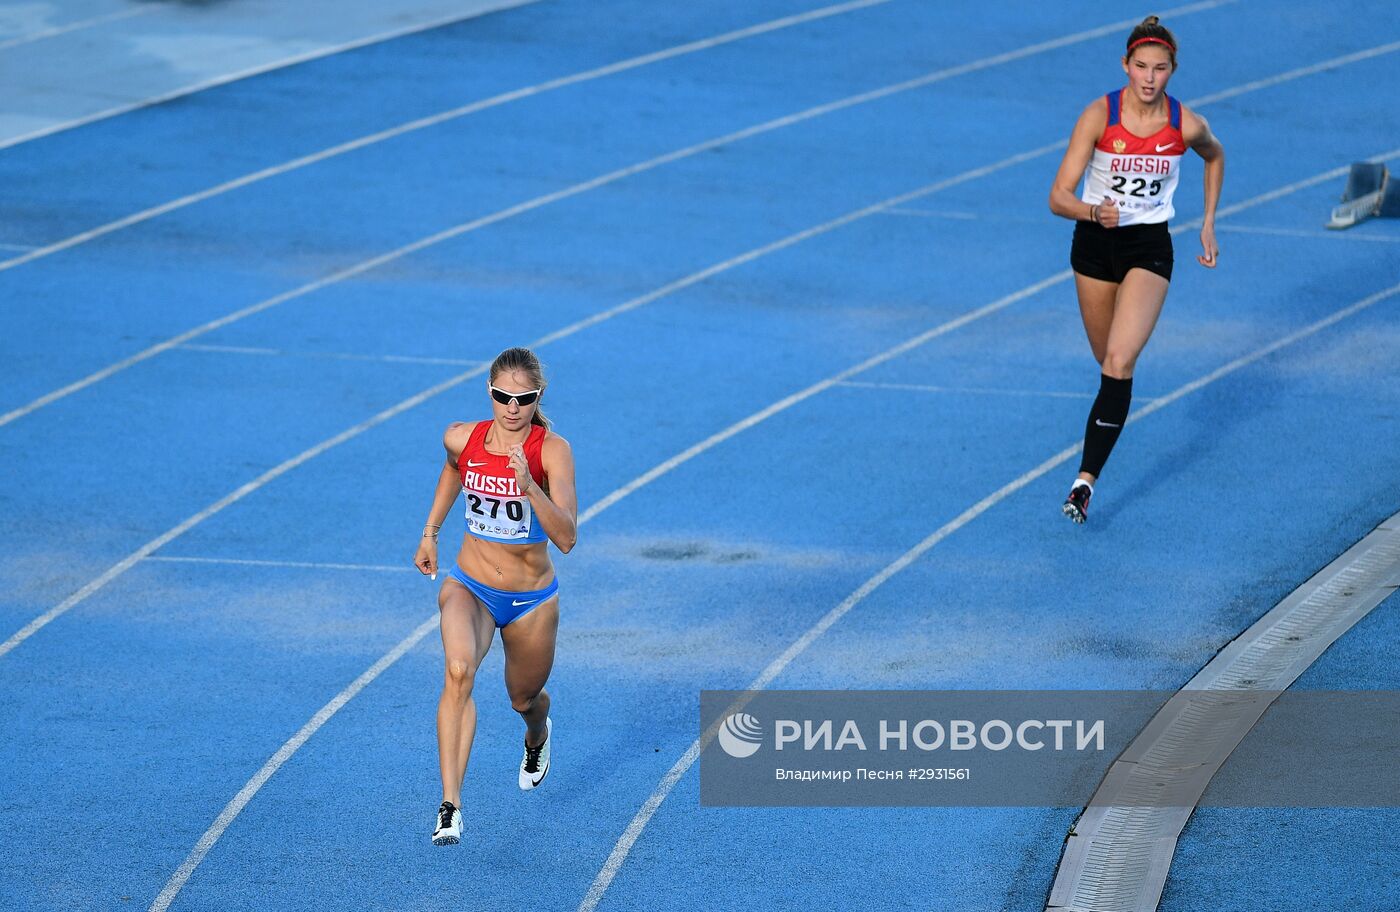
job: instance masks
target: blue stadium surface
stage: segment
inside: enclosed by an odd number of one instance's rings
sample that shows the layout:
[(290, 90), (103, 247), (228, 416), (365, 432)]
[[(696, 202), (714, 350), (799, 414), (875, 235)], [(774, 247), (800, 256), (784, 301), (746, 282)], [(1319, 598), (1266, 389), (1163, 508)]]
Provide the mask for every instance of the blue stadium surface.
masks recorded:
[[(1087, 2), (976, 4), (875, 0), (823, 7), (820, 0), (548, 0), (469, 18), (257, 75), (0, 150), (0, 639), (13, 638), (0, 657), (0, 908), (28, 910), (557, 909), (1043, 909), (1074, 808), (702, 808), (696, 767), (666, 780), (696, 739), (699, 691), (744, 688), (829, 612), (938, 529), (953, 528), (785, 662), (768, 687), (825, 689), (1175, 689), (1284, 596), (1400, 507), (1400, 222), (1374, 219), (1342, 233), (1322, 230), (1352, 160), (1400, 158), (1400, 120), (1387, 93), (1400, 63), (1400, 5), (1216, 0), (1155, 10)], [(427, 839), (440, 790), (433, 722), (443, 672), (434, 586), (410, 567), (451, 422), (489, 416), (482, 367), (505, 347), (535, 346), (550, 376), (546, 411), (575, 451), (583, 523), (574, 552), (555, 556), (562, 588), (551, 779), (537, 794), (516, 790), (521, 724), (503, 691), (499, 647), (485, 660), (462, 846), (436, 849)], [(1206, 116), (1228, 152), (1217, 270), (1197, 266), (1201, 161), (1188, 155), (1177, 199), (1176, 273), (1160, 324), (1135, 373), (1136, 407), (1185, 391), (1125, 430), (1083, 528), (1059, 515), (1075, 462), (1040, 467), (1079, 441), (1097, 378), (1067, 274), (1070, 225), (1045, 207), (1062, 142), (1087, 102), (1123, 82), (1119, 59), (1131, 23), (1155, 11), (1182, 42), (1170, 91)], [(1182, 834), (1162, 910), (1397, 909), (1396, 809), (1203, 809)], [(1399, 690), (1400, 599), (1392, 597), (1334, 645), (1297, 687)]]

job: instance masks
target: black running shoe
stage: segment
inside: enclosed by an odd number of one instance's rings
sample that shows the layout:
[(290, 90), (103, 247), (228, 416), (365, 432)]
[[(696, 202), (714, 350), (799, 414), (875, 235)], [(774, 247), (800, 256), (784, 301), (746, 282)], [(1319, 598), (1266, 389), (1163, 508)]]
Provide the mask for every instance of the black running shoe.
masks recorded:
[(438, 809), (436, 827), (432, 837), (433, 844), (440, 846), (459, 844), (462, 818), (459, 810), (450, 802), (444, 801)]
[(1087, 509), (1092, 493), (1090, 487), (1086, 484), (1075, 484), (1072, 488), (1063, 505), (1062, 512), (1076, 523), (1083, 524), (1087, 518)]

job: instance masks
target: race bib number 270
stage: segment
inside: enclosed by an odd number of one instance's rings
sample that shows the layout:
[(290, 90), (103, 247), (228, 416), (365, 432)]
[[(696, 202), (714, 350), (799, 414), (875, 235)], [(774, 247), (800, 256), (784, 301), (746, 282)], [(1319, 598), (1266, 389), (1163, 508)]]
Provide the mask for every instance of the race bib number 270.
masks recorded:
[(516, 497), (505, 497), (495, 494), (484, 494), (463, 488), (466, 505), (466, 516), (469, 530), (477, 534), (496, 538), (515, 539), (528, 537), (531, 522), (531, 506), (528, 498)]

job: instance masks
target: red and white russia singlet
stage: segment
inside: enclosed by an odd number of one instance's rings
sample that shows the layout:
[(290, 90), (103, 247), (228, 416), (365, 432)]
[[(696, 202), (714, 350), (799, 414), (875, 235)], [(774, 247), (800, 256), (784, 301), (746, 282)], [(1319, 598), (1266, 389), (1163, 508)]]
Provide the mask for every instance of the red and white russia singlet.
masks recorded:
[(1105, 197), (1113, 198), (1120, 210), (1119, 226), (1165, 222), (1174, 215), (1173, 196), (1178, 181), (1181, 158), (1186, 148), (1181, 131), (1181, 104), (1168, 95), (1169, 123), (1150, 137), (1139, 137), (1126, 130), (1121, 123), (1121, 89), (1107, 94), (1108, 120), (1103, 134), (1096, 144), (1092, 158), (1085, 172), (1084, 188), (1081, 200), (1092, 205), (1102, 203)]
[[(491, 541), (523, 544), (543, 542), (547, 538), (543, 529), (534, 516), (528, 496), (521, 494), (508, 456), (487, 452), (485, 446), (486, 433), (494, 422), (486, 420), (476, 424), (458, 460), (458, 465), (466, 507), (467, 532), (479, 538)], [(545, 479), (541, 458), (542, 444), (547, 432), (543, 426), (533, 425), (523, 447), (530, 473), (535, 483), (542, 485)]]

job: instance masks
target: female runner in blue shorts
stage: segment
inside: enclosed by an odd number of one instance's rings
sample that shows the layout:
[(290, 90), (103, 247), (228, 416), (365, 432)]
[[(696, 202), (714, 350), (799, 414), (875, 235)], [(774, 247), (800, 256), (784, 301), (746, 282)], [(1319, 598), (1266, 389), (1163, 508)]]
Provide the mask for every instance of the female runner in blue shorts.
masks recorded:
[(436, 717), (443, 796), (431, 841), (439, 846), (459, 843), (461, 829), (460, 794), (476, 727), (473, 679), (498, 627), (505, 652), (505, 682), (512, 706), (526, 722), (525, 749), (519, 772), (519, 788), (531, 791), (543, 781), (550, 767), (550, 698), (544, 687), (553, 665), (558, 621), (558, 585), (548, 551), (548, 541), (566, 553), (575, 545), (577, 506), (570, 444), (550, 430), (538, 404), (546, 385), (538, 358), (526, 348), (512, 348), (499, 355), (490, 368), (488, 387), (494, 416), (486, 421), (450, 424), (443, 441), (447, 454), (414, 565), (425, 575), (437, 576), (437, 533), (460, 493), (465, 499), (466, 534), (438, 594), (445, 659), (445, 682)]
[[(1064, 514), (1083, 524), (1094, 486), (1128, 416), (1135, 363), (1153, 331), (1167, 293), (1174, 260), (1168, 224), (1181, 160), (1188, 146), (1205, 161), (1204, 181), (1205, 203), (1199, 264), (1213, 269), (1219, 259), (1213, 224), (1223, 181), (1224, 151), (1204, 119), (1166, 94), (1167, 84), (1176, 67), (1177, 40), (1153, 15), (1132, 30), (1122, 62), (1128, 85), (1090, 103), (1078, 120), (1051, 190), (1049, 207), (1056, 214), (1076, 221), (1071, 258), (1082, 319), (1094, 356), (1101, 368), (1101, 385), (1087, 421), (1081, 469), (1063, 506)], [(1085, 181), (1082, 197), (1074, 192), (1081, 178)]]

